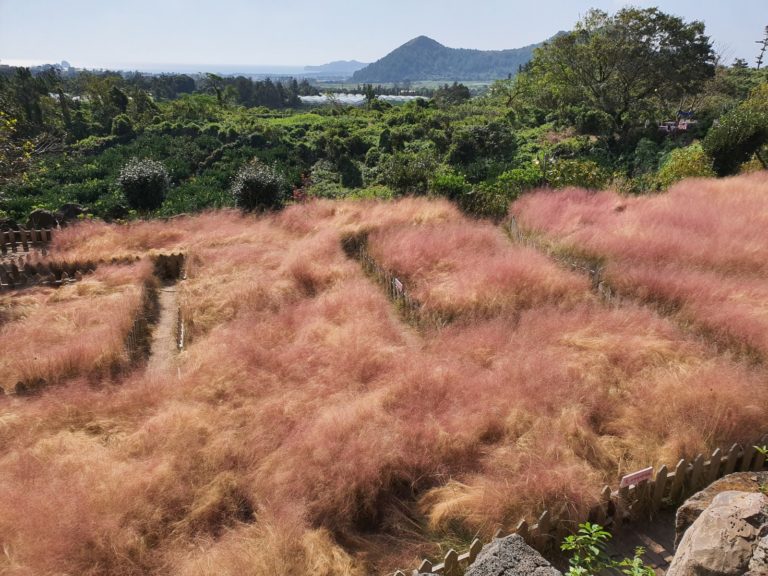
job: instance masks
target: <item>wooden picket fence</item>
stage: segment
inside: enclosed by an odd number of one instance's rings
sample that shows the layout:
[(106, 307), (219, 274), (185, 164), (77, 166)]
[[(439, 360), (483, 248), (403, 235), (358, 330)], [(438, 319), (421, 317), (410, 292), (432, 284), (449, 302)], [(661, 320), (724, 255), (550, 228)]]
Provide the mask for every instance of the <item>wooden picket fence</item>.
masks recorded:
[[(558, 519), (546, 510), (541, 513), (537, 522), (531, 525), (525, 520), (521, 521), (512, 533), (520, 535), (528, 544), (545, 555), (557, 549), (567, 535), (574, 532), (580, 522), (587, 521), (601, 524), (615, 534), (619, 532), (625, 524), (637, 521), (651, 519), (664, 507), (674, 507), (688, 497), (720, 478), (737, 471), (760, 471), (766, 469), (766, 457), (751, 444), (745, 447), (735, 443), (726, 451), (717, 448), (708, 459), (701, 453), (691, 460), (681, 458), (671, 471), (666, 465), (662, 466), (646, 480), (634, 484), (622, 485), (615, 491), (606, 485), (601, 492), (598, 504), (591, 509), (586, 517), (581, 519), (566, 518)], [(462, 576), (476, 558), (483, 546), (482, 540), (475, 538), (466, 552), (460, 553), (452, 549), (446, 553), (442, 562), (434, 564), (429, 560), (423, 560), (414, 574), (439, 574), (445, 576)], [(756, 444), (761, 445), (768, 443), (768, 435), (764, 435)], [(403, 570), (397, 570), (394, 576), (407, 576)], [(494, 538), (498, 538), (503, 535), (498, 531)]]
[(40, 229), (34, 230), (21, 229), (17, 230), (6, 230), (0, 231), (0, 254), (5, 255), (10, 253), (25, 252), (29, 252), (31, 249), (40, 248), (45, 251), (45, 245), (51, 242), (53, 237), (53, 230), (49, 229)]

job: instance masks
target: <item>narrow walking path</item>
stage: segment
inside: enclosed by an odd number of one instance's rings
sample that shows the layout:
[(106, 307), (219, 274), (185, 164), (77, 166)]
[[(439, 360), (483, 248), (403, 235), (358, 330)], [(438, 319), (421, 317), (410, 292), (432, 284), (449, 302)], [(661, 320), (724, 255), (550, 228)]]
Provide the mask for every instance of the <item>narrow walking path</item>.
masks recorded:
[(147, 367), (148, 371), (155, 371), (166, 370), (172, 366), (178, 351), (177, 342), (178, 296), (176, 284), (163, 286), (159, 292), (159, 318), (152, 335), (152, 340)]
[(674, 555), (675, 521), (675, 510), (665, 510), (657, 515), (654, 520), (625, 525), (614, 537), (609, 546), (608, 551), (610, 555), (619, 558), (633, 557), (635, 548), (642, 546), (645, 550), (643, 557), (646, 564), (654, 568), (657, 576), (664, 576)]

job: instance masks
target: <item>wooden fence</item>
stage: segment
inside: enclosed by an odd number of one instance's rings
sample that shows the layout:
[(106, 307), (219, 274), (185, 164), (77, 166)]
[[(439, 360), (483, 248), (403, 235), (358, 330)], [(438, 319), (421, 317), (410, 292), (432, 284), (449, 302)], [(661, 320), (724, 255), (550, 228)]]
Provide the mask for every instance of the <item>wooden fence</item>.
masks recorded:
[(408, 322), (413, 325), (423, 324), (427, 321), (440, 323), (436, 318), (427, 319), (423, 313), (423, 308), (421, 303), (410, 295), (404, 283), (391, 272), (380, 265), (370, 254), (367, 247), (367, 234), (360, 234), (347, 237), (342, 240), (342, 245), (347, 255), (358, 260), (365, 272), (385, 288), (388, 296), (396, 305)]
[(552, 259), (565, 266), (588, 275), (593, 288), (604, 301), (613, 304), (620, 304), (620, 298), (617, 292), (611, 288), (605, 279), (603, 265), (596, 260), (564, 256), (536, 238), (520, 229), (514, 217), (510, 217), (502, 226), (512, 240), (516, 243), (542, 252)]
[[(576, 530), (580, 522), (587, 521), (599, 523), (615, 534), (621, 531), (623, 525), (635, 521), (654, 518), (661, 508), (675, 506), (683, 500), (720, 478), (734, 472), (765, 470), (767, 458), (750, 444), (745, 447), (734, 443), (727, 451), (716, 449), (708, 459), (701, 453), (691, 460), (680, 459), (673, 470), (664, 465), (646, 479), (635, 484), (622, 483), (615, 491), (606, 485), (601, 492), (598, 504), (591, 509), (587, 517), (580, 519), (557, 519), (547, 510), (543, 511), (532, 526), (525, 519), (520, 522), (512, 533), (520, 535), (531, 546), (545, 555), (557, 549), (565, 537)], [(475, 539), (465, 553), (449, 550), (442, 562), (434, 564), (428, 560), (423, 560), (414, 574), (440, 574), (446, 576), (462, 576), (475, 559), (484, 544), (480, 539)], [(764, 435), (756, 444), (763, 445), (768, 441), (768, 435)], [(397, 571), (394, 576), (406, 576), (405, 572)], [(500, 530), (493, 538), (502, 536)]]
[(41, 262), (31, 263), (20, 257), (17, 261), (0, 263), (0, 290), (7, 289), (16, 289), (39, 285), (55, 287), (81, 279), (83, 275), (96, 270), (96, 263), (91, 261), (82, 263), (70, 262)]
[(0, 253), (4, 255), (21, 251), (26, 252), (38, 247), (45, 250), (45, 245), (52, 241), (53, 233), (52, 229), (47, 229), (31, 230), (21, 229), (19, 230), (6, 230), (0, 231)]

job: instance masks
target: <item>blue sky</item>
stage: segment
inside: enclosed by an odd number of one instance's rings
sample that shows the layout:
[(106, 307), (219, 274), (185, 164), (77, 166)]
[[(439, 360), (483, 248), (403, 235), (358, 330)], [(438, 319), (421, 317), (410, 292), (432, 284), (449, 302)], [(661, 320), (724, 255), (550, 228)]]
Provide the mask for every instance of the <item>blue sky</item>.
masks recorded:
[[(622, 1), (519, 0), (282, 0), (278, 2), (257, 0), (0, 0), (0, 63), (58, 62), (64, 58), (77, 67), (136, 67), (154, 64), (237, 65), (293, 65), (320, 64), (339, 59), (374, 61), (411, 38), (423, 34), (451, 47), (490, 49), (513, 48), (540, 41), (571, 26), (592, 6), (613, 12), (627, 3)], [(689, 20), (704, 20), (717, 49), (729, 63), (739, 56), (753, 63), (757, 52), (757, 44), (768, 22), (768, 0), (663, 0), (654, 2), (636, 1), (633, 6), (655, 6)]]

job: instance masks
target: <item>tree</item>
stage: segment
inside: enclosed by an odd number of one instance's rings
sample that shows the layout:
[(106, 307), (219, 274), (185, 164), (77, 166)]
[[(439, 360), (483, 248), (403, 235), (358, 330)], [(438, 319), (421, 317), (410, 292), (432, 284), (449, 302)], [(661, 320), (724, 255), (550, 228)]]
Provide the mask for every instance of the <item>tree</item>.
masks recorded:
[(235, 177), (230, 190), (237, 206), (246, 211), (261, 211), (280, 208), (284, 203), (289, 191), (289, 186), (283, 175), (275, 168), (265, 164), (258, 159), (254, 159), (241, 168)]
[(537, 91), (537, 98), (549, 105), (554, 104), (560, 112), (571, 106), (585, 106), (602, 112), (612, 121), (615, 132), (620, 139), (632, 129), (661, 113), (676, 112), (686, 96), (696, 93), (706, 79), (713, 76), (715, 57), (710, 40), (704, 33), (704, 24), (697, 21), (686, 23), (680, 18), (666, 14), (656, 9), (624, 8), (611, 17), (604, 11), (590, 10), (572, 32), (560, 35), (536, 51), (529, 70), (521, 74), (520, 82), (532, 83), (526, 76), (539, 77), (533, 83), (546, 92)]
[(118, 178), (118, 184), (130, 206), (139, 210), (152, 210), (158, 208), (162, 203), (170, 183), (168, 172), (162, 163), (149, 159), (132, 158), (122, 169)]
[(459, 84), (455, 82), (451, 85), (446, 84), (436, 90), (433, 97), (435, 101), (441, 104), (459, 104), (470, 99), (471, 95), (469, 88), (463, 84)]
[(748, 99), (719, 119), (719, 123), (711, 128), (703, 142), (704, 149), (714, 160), (714, 168), (718, 175), (722, 176), (735, 173), (739, 166), (755, 155), (764, 168), (768, 168), (768, 155), (764, 155), (762, 148), (768, 144), (768, 84), (764, 83), (754, 90)]

